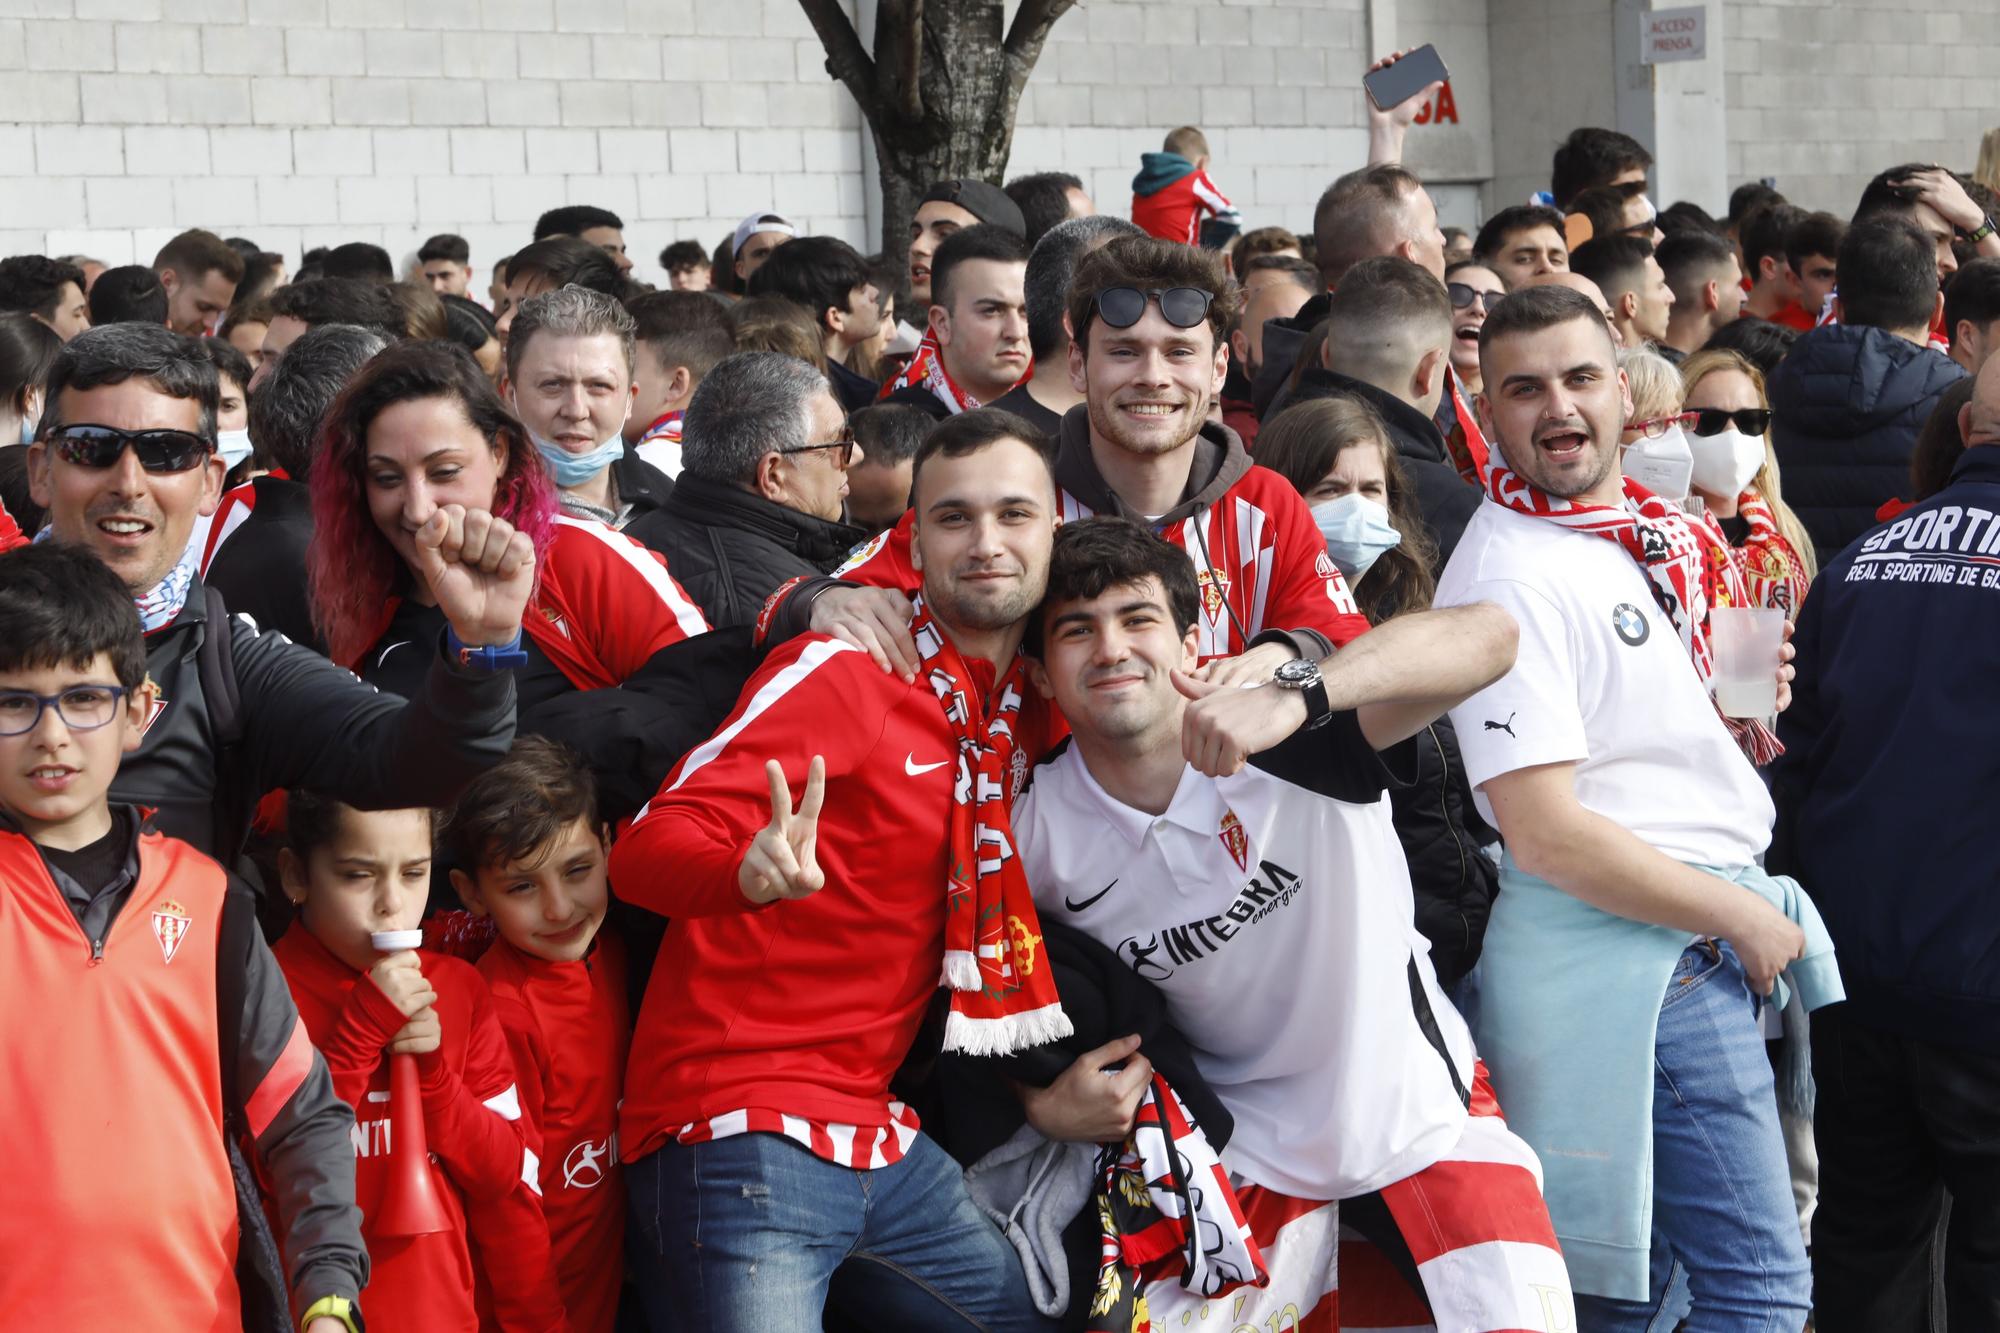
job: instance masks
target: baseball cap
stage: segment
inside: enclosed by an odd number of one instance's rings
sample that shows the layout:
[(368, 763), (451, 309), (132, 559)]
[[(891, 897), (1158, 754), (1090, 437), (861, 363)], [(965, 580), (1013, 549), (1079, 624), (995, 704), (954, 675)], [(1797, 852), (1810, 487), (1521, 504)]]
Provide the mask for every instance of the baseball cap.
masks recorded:
[(951, 203), (972, 213), (982, 223), (1001, 227), (1026, 240), (1026, 224), (1020, 209), (999, 187), (978, 179), (963, 178), (941, 181), (931, 186), (920, 200), (919, 204), (938, 201)]
[(776, 213), (759, 211), (746, 216), (735, 228), (731, 251), (732, 256), (739, 254), (752, 236), (759, 232), (770, 231), (780, 232), (788, 236), (797, 237), (797, 229), (787, 220)]

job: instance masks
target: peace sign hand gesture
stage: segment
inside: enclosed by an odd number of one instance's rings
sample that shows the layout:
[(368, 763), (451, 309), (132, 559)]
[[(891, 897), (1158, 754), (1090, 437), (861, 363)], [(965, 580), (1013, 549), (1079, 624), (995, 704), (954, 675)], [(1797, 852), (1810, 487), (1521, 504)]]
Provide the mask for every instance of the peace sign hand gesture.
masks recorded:
[(506, 521), (485, 511), (469, 510), (454, 504), (440, 507), (413, 536), (418, 570), (460, 641), (468, 646), (503, 645), (517, 638), (536, 577), (533, 541)]
[(825, 878), (816, 861), (817, 822), (825, 791), (825, 766), (822, 756), (814, 756), (809, 769), (803, 799), (795, 810), (792, 805), (791, 793), (781, 765), (775, 760), (766, 762), (772, 820), (754, 836), (738, 869), (739, 889), (748, 901), (759, 906), (781, 899), (802, 899), (824, 887)]

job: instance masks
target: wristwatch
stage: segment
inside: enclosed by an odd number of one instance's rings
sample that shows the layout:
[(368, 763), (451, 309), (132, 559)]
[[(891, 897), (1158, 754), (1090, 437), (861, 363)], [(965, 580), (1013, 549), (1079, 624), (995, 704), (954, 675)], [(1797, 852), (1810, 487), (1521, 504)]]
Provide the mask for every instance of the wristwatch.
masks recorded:
[(300, 1316), (300, 1329), (308, 1329), (315, 1319), (330, 1317), (341, 1321), (351, 1333), (364, 1333), (364, 1322), (359, 1307), (352, 1301), (345, 1297), (329, 1295), (321, 1298), (306, 1309)]
[(1991, 215), (1987, 215), (1982, 218), (1982, 223), (1978, 229), (1967, 233), (1963, 233), (1963, 239), (1970, 244), (1979, 244), (1996, 232), (1996, 225)]
[(468, 647), (448, 625), (446, 631), (446, 646), (451, 657), (462, 667), (469, 667), (491, 672), (524, 666), (531, 660), (523, 647), (522, 631), (517, 630), (512, 640), (505, 644)]
[(1313, 730), (1325, 724), (1332, 714), (1318, 662), (1301, 658), (1287, 661), (1276, 669), (1272, 682), (1279, 688), (1298, 692), (1305, 702), (1307, 713), (1304, 730)]

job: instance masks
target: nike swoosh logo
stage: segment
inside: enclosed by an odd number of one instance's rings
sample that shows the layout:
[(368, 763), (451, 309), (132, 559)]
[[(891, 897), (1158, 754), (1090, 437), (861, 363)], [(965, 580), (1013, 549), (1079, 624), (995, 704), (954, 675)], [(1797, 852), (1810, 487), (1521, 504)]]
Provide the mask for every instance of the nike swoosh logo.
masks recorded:
[(1065, 896), (1064, 903), (1067, 909), (1073, 912), (1079, 912), (1086, 909), (1104, 896), (1117, 884), (1119, 880), (1115, 879), (1097, 894), (1090, 897), (1079, 903)]
[(906, 755), (905, 768), (906, 775), (913, 777), (920, 776), (936, 770), (945, 766), (949, 760), (920, 765), (916, 763), (913, 752)]

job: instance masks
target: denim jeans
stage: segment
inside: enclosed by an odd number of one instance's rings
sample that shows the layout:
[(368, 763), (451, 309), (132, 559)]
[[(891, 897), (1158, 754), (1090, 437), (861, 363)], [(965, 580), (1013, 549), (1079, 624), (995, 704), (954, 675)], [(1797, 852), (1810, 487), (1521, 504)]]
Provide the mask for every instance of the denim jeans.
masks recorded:
[(869, 1171), (835, 1166), (778, 1134), (752, 1133), (691, 1145), (670, 1143), (627, 1166), (632, 1273), (654, 1333), (819, 1333), (828, 1298), (871, 1330), (978, 1330), (1042, 1332), (1053, 1327), (1033, 1307), (1016, 1252), (970, 1200), (958, 1164), (921, 1133), (898, 1163)]
[(1757, 1022), (1757, 1005), (1737, 956), (1726, 943), (1691, 945), (1678, 960), (1661, 1006), (1654, 1048), (1652, 1294), (1643, 1303), (1577, 1294), (1578, 1328), (1586, 1333), (1672, 1333), (1684, 1312), (1689, 1333), (1798, 1333), (1811, 1307), (1811, 1277), (1798, 1224), (1776, 1104), (1773, 1075)]

